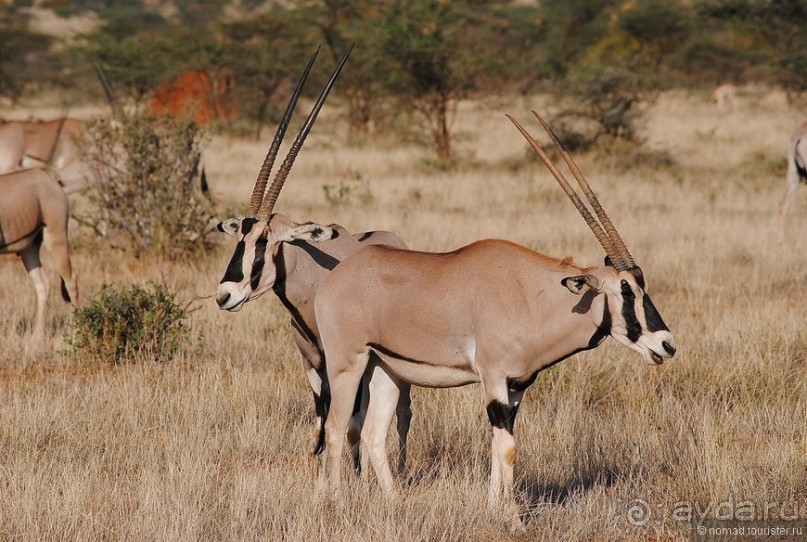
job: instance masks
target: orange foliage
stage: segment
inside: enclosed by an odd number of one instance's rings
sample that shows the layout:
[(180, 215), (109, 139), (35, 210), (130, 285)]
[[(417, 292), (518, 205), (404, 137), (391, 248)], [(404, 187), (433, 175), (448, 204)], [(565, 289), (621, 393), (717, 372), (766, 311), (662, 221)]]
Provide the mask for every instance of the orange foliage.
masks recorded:
[(151, 106), (154, 113), (169, 115), (175, 117), (188, 113), (192, 115), (195, 121), (200, 124), (232, 117), (234, 113), (234, 109), (228, 98), (229, 94), (229, 86), (226, 81), (214, 81), (205, 70), (197, 70), (184, 73), (174, 80), (159, 87), (154, 94), (151, 100)]

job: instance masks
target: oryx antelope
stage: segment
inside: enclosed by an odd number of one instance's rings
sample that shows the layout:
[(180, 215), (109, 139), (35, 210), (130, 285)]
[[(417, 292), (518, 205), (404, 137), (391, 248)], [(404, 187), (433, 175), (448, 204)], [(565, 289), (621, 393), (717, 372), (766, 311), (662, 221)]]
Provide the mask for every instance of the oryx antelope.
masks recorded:
[(57, 182), (44, 171), (35, 168), (0, 176), (0, 253), (14, 253), (19, 255), (35, 287), (37, 298), (37, 308), (34, 329), (35, 334), (40, 335), (44, 332), (46, 307), (49, 294), (49, 285), (40, 260), (40, 251), (43, 239), (50, 253), (52, 262), (61, 278), (61, 292), (66, 302), (78, 303), (78, 289), (69, 258), (67, 233), (68, 223), (68, 198)]
[(804, 123), (793, 132), (790, 138), (787, 155), (787, 165), (786, 188), (782, 199), (780, 203), (780, 213), (782, 225), (782, 236), (784, 239), (785, 223), (785, 217), (792, 203), (797, 188), (800, 182), (807, 183), (807, 123)]
[[(238, 239), (238, 244), (218, 288), (217, 303), (220, 309), (237, 312), (247, 302), (272, 290), (290, 313), (294, 339), (302, 355), (302, 362), (315, 400), (317, 442), (314, 453), (319, 454), (324, 448), (324, 425), (330, 400), (325, 361), (313, 308), (315, 294), (321, 282), (342, 259), (363, 245), (382, 243), (400, 247), (406, 246), (393, 233), (378, 231), (352, 235), (341, 226), (317, 226), (310, 223), (298, 223), (281, 214), (272, 212), (274, 204), (304, 140), (349, 54), (350, 49), (342, 59), (309, 115), (270, 187), (264, 195), (267, 180), (298, 97), (316, 56), (312, 57), (294, 91), (255, 184), (246, 218), (233, 218), (220, 223), (218, 229)], [(404, 387), (397, 406), (400, 441), (399, 469), (404, 467), (406, 438), (411, 417), (409, 389)], [(358, 451), (361, 417), (355, 416), (350, 435), (355, 467), (359, 468)], [(398, 398), (399, 391), (393, 382), (375, 382), (380, 394), (388, 390)]]
[(319, 286), (314, 308), (326, 357), (332, 397), (326, 428), (327, 455), (322, 475), (334, 494), (339, 490), (342, 445), (359, 383), (366, 371), (371, 371), (370, 398), (362, 437), (382, 489), (395, 493), (385, 451), (387, 429), (392, 415), (394, 394), (375, 394), (375, 375), (382, 373), (395, 383), (432, 387), (454, 387), (481, 382), (492, 429), (492, 461), (489, 500), (493, 506), (504, 493), (508, 506), (515, 506), (512, 489), (516, 449), (513, 431), (521, 397), (541, 371), (580, 351), (594, 349), (608, 336), (641, 354), (648, 363), (659, 364), (676, 353), (674, 338), (649, 298), (644, 277), (574, 162), (543, 120), (535, 113), (558, 147), (595, 212), (598, 222), (534, 139), (509, 116), (570, 197), (608, 255), (605, 266), (579, 268), (570, 258), (556, 259), (504, 240), (481, 240), (448, 253), (427, 253), (382, 246), (364, 247), (343, 261)]
[(722, 84), (715, 88), (712, 94), (711, 101), (713, 103), (720, 109), (728, 108), (731, 112), (734, 110), (736, 103), (736, 87), (731, 84)]
[[(56, 177), (67, 193), (77, 191), (86, 187), (85, 170), (80, 158), (80, 150), (76, 139), (82, 137), (84, 130), (84, 122), (74, 118), (64, 117), (59, 119), (32, 121), (8, 121), (0, 124), (0, 174), (28, 168), (41, 168), (48, 169)], [(20, 145), (21, 129), (24, 143)]]

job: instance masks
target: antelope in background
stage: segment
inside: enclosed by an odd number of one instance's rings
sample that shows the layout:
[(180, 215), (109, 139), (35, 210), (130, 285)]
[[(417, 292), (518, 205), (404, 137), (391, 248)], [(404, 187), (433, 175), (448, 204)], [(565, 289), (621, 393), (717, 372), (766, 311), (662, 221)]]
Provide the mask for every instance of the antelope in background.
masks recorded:
[(46, 307), (49, 295), (49, 284), (41, 265), (40, 252), (43, 239), (51, 255), (51, 260), (61, 278), (61, 293), (66, 302), (78, 303), (78, 289), (69, 258), (67, 233), (68, 225), (68, 205), (67, 196), (57, 182), (43, 171), (36, 168), (0, 176), (0, 253), (13, 253), (19, 255), (35, 287), (37, 298), (37, 306), (34, 329), (34, 335), (43, 336), (45, 325)]
[(797, 188), (800, 182), (807, 183), (807, 122), (797, 128), (792, 134), (790, 138), (787, 155), (787, 165), (786, 188), (780, 204), (781, 232), (781, 238), (784, 242), (785, 232), (786, 215), (791, 205)]
[[(379, 231), (352, 235), (345, 229), (336, 225), (322, 227), (309, 223), (299, 223), (281, 214), (271, 212), (291, 167), (329, 92), (353, 47), (345, 54), (319, 97), (266, 194), (267, 180), (301, 90), (317, 55), (313, 55), (294, 91), (256, 181), (246, 217), (228, 219), (218, 224), (218, 229), (238, 239), (236, 248), (218, 288), (216, 302), (221, 309), (236, 312), (245, 304), (272, 290), (289, 312), (293, 336), (302, 356), (302, 364), (314, 395), (317, 439), (314, 454), (321, 454), (325, 445), (324, 426), (330, 401), (330, 392), (326, 371), (326, 362), (314, 313), (314, 297), (321, 282), (342, 259), (364, 245), (382, 243), (405, 248), (404, 243), (392, 233)], [(388, 391), (401, 399), (396, 401), (400, 441), (399, 470), (403, 470), (406, 458), (406, 442), (411, 416), (409, 388), (403, 385), (402, 391), (390, 380), (373, 383), (382, 395)], [(360, 412), (354, 412), (350, 434), (355, 469), (360, 470), (358, 445), (362, 418)], [(361, 396), (366, 401), (367, 393)]]
[(29, 168), (42, 168), (50, 171), (57, 179), (67, 193), (75, 192), (86, 188), (86, 169), (81, 161), (81, 154), (76, 139), (84, 136), (84, 122), (75, 118), (63, 117), (55, 120), (25, 121), (6, 121), (0, 125), (0, 173), (6, 173)]
[(710, 101), (715, 104), (720, 111), (726, 108), (730, 111), (734, 111), (736, 104), (736, 87), (732, 84), (721, 84), (714, 90)]
[(513, 434), (516, 417), (523, 394), (543, 370), (580, 351), (596, 348), (609, 336), (640, 354), (648, 363), (659, 364), (676, 353), (674, 338), (648, 295), (645, 278), (574, 161), (542, 118), (532, 111), (552, 138), (599, 219), (595, 220), (582, 200), (528, 132), (508, 115), (574, 203), (608, 256), (605, 266), (581, 268), (569, 258), (557, 259), (504, 240), (481, 240), (448, 253), (426, 253), (379, 245), (362, 248), (343, 261), (319, 286), (314, 309), (327, 362), (332, 398), (326, 425), (327, 454), (320, 477), (336, 495), (340, 488), (341, 452), (356, 393), (364, 374), (371, 373), (370, 397), (362, 438), (382, 489), (389, 494), (396, 493), (386, 455), (386, 435), (395, 404), (395, 395), (374, 388), (379, 374), (407, 389), (411, 385), (441, 388), (481, 383), (492, 433), (492, 457), (489, 502), (492, 507), (502, 502), (512, 511), (517, 510), (512, 488), (516, 448)]

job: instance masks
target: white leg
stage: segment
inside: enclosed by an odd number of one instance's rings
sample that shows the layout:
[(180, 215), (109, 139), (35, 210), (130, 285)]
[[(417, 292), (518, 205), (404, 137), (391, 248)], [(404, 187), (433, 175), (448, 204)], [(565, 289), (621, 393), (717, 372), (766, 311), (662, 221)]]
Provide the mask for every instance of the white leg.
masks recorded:
[(37, 306), (34, 329), (34, 335), (41, 337), (44, 333), (46, 317), (46, 307), (49, 295), (49, 285), (45, 274), (41, 265), (39, 253), (40, 243), (36, 243), (23, 250), (20, 254), (21, 258), (35, 289), (37, 298)]
[[(516, 458), (516, 446), (514, 436), (514, 428), (517, 411), (524, 392), (507, 390), (506, 383), (502, 382), (497, 385), (485, 384), (485, 392), (487, 400), (487, 412), (492, 428), (491, 463), (491, 478), (489, 490), (489, 507), (494, 508), (503, 505), (511, 510), (514, 516), (514, 521), (518, 522), (518, 509), (515, 501), (513, 489), (513, 470)], [(498, 392), (493, 391), (494, 386)], [(499, 500), (500, 495), (504, 498)]]
[(395, 496), (395, 488), (391, 471), (389, 464), (386, 445), (388, 429), (396, 410), (400, 393), (397, 378), (387, 373), (382, 366), (375, 364), (370, 368), (369, 395), (369, 404), (362, 434), (362, 439), (371, 462), (380, 486), (385, 493), (391, 496)]
[(366, 351), (352, 358), (340, 359), (338, 355), (328, 357), (328, 376), (331, 392), (331, 402), (328, 418), (325, 425), (326, 433), (326, 456), (323, 471), (327, 479), (332, 499), (337, 497), (341, 487), (341, 463), (343, 446), (348, 426), (352, 415), (356, 397), (369, 356)]

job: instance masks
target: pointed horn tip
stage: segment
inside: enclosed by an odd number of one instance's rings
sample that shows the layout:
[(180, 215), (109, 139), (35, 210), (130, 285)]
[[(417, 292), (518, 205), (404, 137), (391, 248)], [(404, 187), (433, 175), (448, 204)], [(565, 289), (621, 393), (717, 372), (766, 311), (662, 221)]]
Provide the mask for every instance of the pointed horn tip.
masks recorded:
[(530, 110), (533, 114), (539, 121), (544, 128), (547, 133), (549, 134), (553, 141), (561, 150), (566, 151), (565, 147), (559, 139), (557, 135), (553, 129), (548, 122), (544, 120), (538, 112), (534, 110)]

